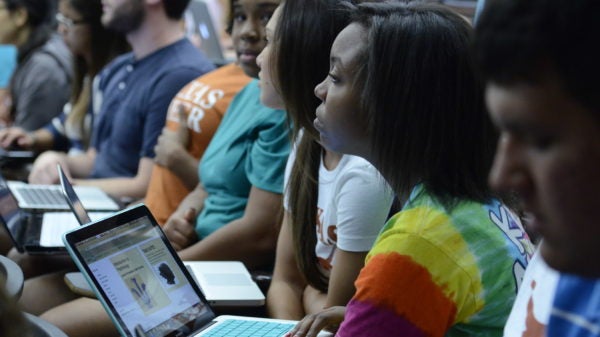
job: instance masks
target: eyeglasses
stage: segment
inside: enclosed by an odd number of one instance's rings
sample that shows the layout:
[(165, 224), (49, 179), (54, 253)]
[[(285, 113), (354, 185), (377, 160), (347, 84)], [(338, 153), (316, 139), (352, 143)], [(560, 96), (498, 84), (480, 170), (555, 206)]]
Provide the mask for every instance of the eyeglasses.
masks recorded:
[(58, 23), (62, 24), (63, 25), (68, 29), (72, 29), (74, 27), (73, 26), (86, 23), (86, 21), (82, 19), (78, 20), (74, 20), (67, 17), (60, 13), (57, 13), (55, 17)]

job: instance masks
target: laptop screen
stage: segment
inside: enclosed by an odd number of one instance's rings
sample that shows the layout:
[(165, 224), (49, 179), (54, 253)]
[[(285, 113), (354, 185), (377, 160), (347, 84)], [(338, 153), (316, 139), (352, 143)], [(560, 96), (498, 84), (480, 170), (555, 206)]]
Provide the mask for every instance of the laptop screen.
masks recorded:
[(175, 252), (167, 245), (165, 236), (156, 224), (147, 216), (143, 216), (118, 226), (111, 226), (108, 230), (97, 233), (74, 244), (75, 252), (92, 278), (102, 296), (121, 328), (127, 336), (150, 336), (154, 337), (173, 336), (185, 336), (201, 327), (215, 316), (200, 296), (197, 288), (191, 284), (183, 271), (181, 262), (174, 256)]
[(18, 205), (18, 203), (10, 191), (4, 178), (0, 176), (0, 220), (8, 231), (10, 231), (10, 236), (17, 248), (21, 251), (21, 246), (17, 239), (21, 237), (21, 233), (24, 229), (22, 225), (23, 223), (23, 215)]
[(87, 212), (72, 185), (64, 173), (59, 163), (57, 167), (61, 185), (63, 192), (66, 197), (66, 201), (80, 224), (82, 225), (92, 222)]

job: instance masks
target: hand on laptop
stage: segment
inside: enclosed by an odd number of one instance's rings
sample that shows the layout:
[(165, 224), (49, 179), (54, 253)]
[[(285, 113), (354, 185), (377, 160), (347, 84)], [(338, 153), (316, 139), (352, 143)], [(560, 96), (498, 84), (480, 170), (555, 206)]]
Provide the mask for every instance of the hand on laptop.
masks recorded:
[(25, 149), (32, 147), (34, 141), (33, 137), (21, 128), (17, 127), (11, 127), (0, 130), (0, 146), (5, 149), (9, 148), (14, 145), (18, 146)]
[(287, 333), (284, 337), (293, 337), (297, 336), (308, 337), (316, 337), (321, 330), (326, 329), (330, 331), (337, 331), (340, 324), (344, 319), (346, 307), (342, 306), (334, 306), (315, 314), (308, 315), (301, 320), (291, 331)]
[(189, 141), (189, 133), (187, 125), (187, 116), (184, 108), (181, 104), (177, 106), (177, 116), (179, 124), (176, 131), (171, 130), (166, 127), (163, 129), (161, 134), (154, 149), (156, 155), (154, 159), (158, 165), (166, 167), (170, 169), (179, 162), (177, 158), (181, 155), (188, 155), (187, 148)]
[(196, 209), (189, 207), (182, 215), (180, 212), (176, 212), (171, 215), (163, 228), (163, 230), (174, 249), (177, 251), (181, 250), (189, 246), (198, 240), (198, 238), (195, 230), (195, 226), (197, 213)]

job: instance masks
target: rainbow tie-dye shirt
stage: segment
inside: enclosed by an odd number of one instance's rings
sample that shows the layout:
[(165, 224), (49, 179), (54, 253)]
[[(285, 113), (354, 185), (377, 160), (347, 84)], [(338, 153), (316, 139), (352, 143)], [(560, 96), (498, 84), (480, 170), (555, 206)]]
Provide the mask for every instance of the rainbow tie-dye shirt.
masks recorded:
[(413, 191), (403, 210), (389, 220), (367, 257), (365, 266), (361, 271), (356, 283), (357, 292), (348, 305), (345, 318), (336, 337), (382, 337), (401, 336), (405, 337), (438, 336), (501, 336), (504, 324), (509, 314), (526, 266), (534, 249), (518, 218), (497, 200), (484, 204), (468, 201), (460, 202), (449, 210), (438, 202), (419, 184)]

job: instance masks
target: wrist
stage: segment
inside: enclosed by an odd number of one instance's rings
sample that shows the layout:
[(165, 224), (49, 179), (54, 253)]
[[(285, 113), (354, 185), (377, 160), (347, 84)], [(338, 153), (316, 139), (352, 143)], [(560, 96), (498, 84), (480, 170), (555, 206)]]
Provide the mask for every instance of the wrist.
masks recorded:
[(37, 144), (38, 142), (38, 138), (34, 131), (29, 133), (27, 133), (27, 135), (29, 139), (29, 146), (30, 148), (34, 148)]

